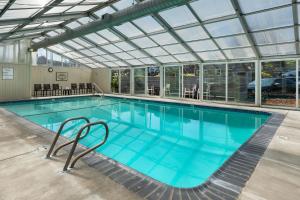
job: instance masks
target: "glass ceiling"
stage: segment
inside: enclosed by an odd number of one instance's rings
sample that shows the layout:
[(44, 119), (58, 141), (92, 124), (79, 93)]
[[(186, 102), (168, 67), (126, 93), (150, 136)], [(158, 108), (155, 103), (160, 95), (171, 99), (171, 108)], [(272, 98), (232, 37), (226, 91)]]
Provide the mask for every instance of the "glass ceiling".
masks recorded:
[[(175, 7), (116, 26), (90, 34), (49, 47), (50, 49), (90, 66), (95, 67), (123, 67), (159, 64), (168, 64), (194, 62), (206, 62), (240, 60), (267, 58), (279, 56), (294, 56), (299, 54), (299, 27), (300, 1), (284, 0), (195, 0), (180, 6)], [(67, 30), (74, 29), (98, 19), (105, 13), (113, 13), (138, 3), (138, 0), (50, 0), (17, 0), (11, 5), (4, 1), (0, 0), (0, 42), (7, 40), (25, 37), (31, 37), (35, 43), (49, 37), (53, 37), (63, 33)]]

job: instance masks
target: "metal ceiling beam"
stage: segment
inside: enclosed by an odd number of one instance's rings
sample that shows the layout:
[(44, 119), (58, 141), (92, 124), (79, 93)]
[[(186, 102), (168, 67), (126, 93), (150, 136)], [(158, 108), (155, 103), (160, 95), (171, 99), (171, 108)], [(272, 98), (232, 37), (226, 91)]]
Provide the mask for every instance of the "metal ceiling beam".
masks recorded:
[(7, 2), (7, 3), (3, 9), (1, 10), (0, 15), (0, 19), (6, 11), (13, 5), (16, 0), (9, 0), (9, 2)]
[[(33, 33), (33, 34), (40, 31), (41, 32), (46, 31), (50, 31), (54, 29), (58, 29), (61, 27), (56, 25), (55, 26), (51, 26), (43, 27), (35, 28), (23, 29), (17, 32), (17, 35), (24, 34), (26, 34)], [(12, 35), (9, 33), (0, 33), (0, 37), (5, 37), (7, 36), (8, 37)]]
[(34, 50), (36, 50), (39, 48), (45, 47), (78, 37), (114, 26), (119, 25), (130, 20), (136, 19), (171, 7), (185, 4), (191, 0), (147, 0), (112, 14), (108, 14), (102, 19), (97, 20), (67, 32), (58, 36), (52, 37), (43, 41), (34, 44), (30, 47)]
[(261, 56), (258, 50), (255, 46), (254, 39), (251, 34), (247, 23), (245, 19), (242, 15), (242, 12), (240, 6), (238, 2), (238, 0), (231, 0), (231, 2), (237, 14), (239, 20), (242, 26), (243, 30), (244, 31), (249, 42), (254, 53), (256, 57), (256, 59), (260, 59)]

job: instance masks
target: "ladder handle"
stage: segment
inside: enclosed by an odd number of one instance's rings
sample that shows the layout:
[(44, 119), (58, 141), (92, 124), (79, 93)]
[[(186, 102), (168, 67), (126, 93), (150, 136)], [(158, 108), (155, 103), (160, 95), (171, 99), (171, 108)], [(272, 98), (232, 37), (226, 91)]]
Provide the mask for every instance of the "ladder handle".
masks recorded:
[[(46, 156), (46, 158), (50, 158), (52, 152), (54, 148), (61, 133), (64, 127), (68, 122), (82, 119), (86, 121), (88, 123), (90, 123), (89, 119), (85, 117), (76, 117), (74, 118), (70, 118), (64, 121), (61, 125), (56, 135), (55, 136), (50, 148)], [(90, 127), (87, 132), (88, 133), (90, 129)]]
[(102, 125), (105, 127), (106, 131), (105, 137), (103, 141), (102, 142), (91, 149), (89, 149), (85, 151), (76, 157), (72, 164), (74, 166), (77, 160), (88, 153), (99, 147), (105, 143), (108, 137), (109, 131), (108, 127), (106, 123), (102, 121), (100, 121), (96, 122), (87, 124), (80, 129), (75, 139), (72, 147), (65, 164), (63, 170), (63, 171), (67, 171), (69, 164), (75, 151), (77, 145), (82, 133), (86, 128), (90, 128), (91, 126), (98, 125)]

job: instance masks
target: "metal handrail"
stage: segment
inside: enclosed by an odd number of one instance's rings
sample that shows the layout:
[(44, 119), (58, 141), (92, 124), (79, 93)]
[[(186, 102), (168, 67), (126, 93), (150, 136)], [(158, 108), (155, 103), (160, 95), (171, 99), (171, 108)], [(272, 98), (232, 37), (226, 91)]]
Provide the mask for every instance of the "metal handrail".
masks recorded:
[[(52, 152), (62, 131), (64, 127), (68, 122), (83, 119), (81, 120), (85, 120), (89, 125), (90, 122), (88, 118), (84, 117), (76, 117), (74, 118), (70, 118), (64, 121), (61, 125), (56, 135), (55, 136), (50, 148), (46, 156), (46, 158), (50, 158)], [(55, 150), (54, 155), (56, 155), (57, 151), (63, 147), (68, 145), (74, 142), (74, 140), (69, 142), (68, 142), (62, 145)], [(90, 129), (90, 127), (88, 127), (88, 129), (86, 133), (83, 137), (89, 133)]]
[(76, 163), (79, 159), (87, 154), (103, 145), (107, 140), (109, 134), (109, 130), (107, 125), (106, 123), (102, 121), (100, 121), (96, 122), (87, 124), (80, 129), (75, 139), (72, 147), (65, 164), (63, 170), (64, 171), (66, 171), (67, 170), (70, 163), (75, 150), (79, 140), (81, 137), (82, 132), (87, 128), (89, 129), (92, 126), (98, 125), (102, 125), (105, 127), (106, 131), (105, 136), (101, 143), (93, 147), (88, 149), (77, 156), (76, 156), (71, 164), (70, 168), (73, 168)]
[(95, 83), (93, 83), (94, 87), (102, 93), (101, 97), (102, 96), (103, 98), (104, 94), (104, 91)]

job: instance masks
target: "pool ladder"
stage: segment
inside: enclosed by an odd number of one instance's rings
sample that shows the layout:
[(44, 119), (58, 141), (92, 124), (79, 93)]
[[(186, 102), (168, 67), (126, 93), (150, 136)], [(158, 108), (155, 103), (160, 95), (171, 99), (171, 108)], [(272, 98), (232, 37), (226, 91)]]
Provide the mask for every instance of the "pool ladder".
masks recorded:
[[(71, 162), (70, 169), (71, 168), (73, 168), (78, 160), (82, 157), (96, 149), (103, 145), (107, 140), (109, 134), (109, 130), (107, 125), (105, 122), (101, 121), (90, 123), (89, 119), (85, 117), (74, 117), (76, 118), (71, 118), (64, 121), (61, 125), (57, 133), (54, 138), (54, 139), (46, 156), (46, 158), (50, 158), (51, 154), (52, 156), (56, 156), (59, 150), (66, 146), (72, 144), (73, 142), (73, 145), (70, 151), (63, 169), (63, 171), (67, 171), (70, 163), (70, 161)], [(76, 148), (79, 140), (85, 137), (89, 132), (91, 127), (97, 125), (102, 125), (104, 126), (106, 131), (104, 139), (98, 144), (93, 147), (86, 150), (75, 157), (72, 162), (71, 161), (72, 158)], [(84, 120), (87, 122), (78, 132), (75, 138), (75, 139), (72, 140), (61, 145), (55, 149), (55, 151), (54, 148), (61, 133), (64, 127), (67, 123), (71, 121), (75, 121), (76, 120)], [(85, 129), (87, 129), (86, 133), (83, 136), (82, 134)], [(53, 151), (54, 150), (54, 153), (52, 154)]]

